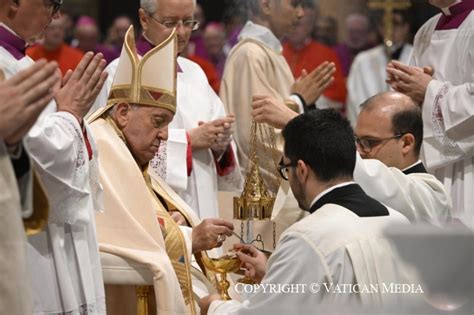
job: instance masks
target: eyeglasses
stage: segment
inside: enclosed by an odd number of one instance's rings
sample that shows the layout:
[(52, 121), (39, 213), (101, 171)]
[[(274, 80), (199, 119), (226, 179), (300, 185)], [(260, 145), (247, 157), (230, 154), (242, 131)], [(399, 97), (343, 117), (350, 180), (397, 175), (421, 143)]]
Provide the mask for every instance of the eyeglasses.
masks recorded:
[(51, 14), (52, 16), (56, 15), (59, 11), (63, 3), (63, 0), (44, 0), (45, 6), (46, 6), (51, 9)]
[(282, 158), (279, 163), (278, 168), (277, 168), (279, 172), (281, 177), (285, 180), (287, 180), (289, 179), (288, 175), (289, 171), (288, 169), (289, 167), (293, 167), (297, 165), (297, 162), (291, 162), (287, 164), (284, 164), (283, 162), (283, 158)]
[(198, 21), (193, 19), (183, 20), (175, 20), (161, 21), (154, 17), (153, 15), (149, 15), (153, 20), (162, 25), (166, 28), (171, 29), (176, 28), (181, 24), (186, 28), (192, 30), (192, 31), (197, 30), (199, 26), (199, 22)]
[(373, 148), (383, 142), (389, 140), (401, 138), (404, 134), (398, 134), (391, 137), (379, 139), (361, 138), (354, 136), (354, 139), (357, 145), (360, 146), (365, 153), (370, 153)]

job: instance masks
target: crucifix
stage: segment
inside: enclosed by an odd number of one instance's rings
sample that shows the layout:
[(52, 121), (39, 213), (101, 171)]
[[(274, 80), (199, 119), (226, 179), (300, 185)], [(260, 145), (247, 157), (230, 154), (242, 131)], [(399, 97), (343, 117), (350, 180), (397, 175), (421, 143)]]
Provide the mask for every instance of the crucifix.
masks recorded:
[(384, 44), (388, 53), (393, 44), (393, 27), (394, 29), (393, 20), (393, 10), (401, 10), (409, 8), (411, 5), (410, 0), (368, 0), (368, 7), (371, 9), (380, 9), (384, 11), (383, 23), (384, 27)]

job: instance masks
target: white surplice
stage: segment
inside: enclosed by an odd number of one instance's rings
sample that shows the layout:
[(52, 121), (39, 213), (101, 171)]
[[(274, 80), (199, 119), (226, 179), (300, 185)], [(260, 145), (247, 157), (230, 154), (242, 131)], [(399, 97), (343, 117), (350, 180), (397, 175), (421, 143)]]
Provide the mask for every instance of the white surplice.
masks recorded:
[[(177, 62), (181, 70), (177, 75), (177, 111), (169, 127), (168, 140), (160, 145), (160, 150), (150, 164), (149, 170), (152, 174), (161, 176), (191, 207), (201, 219), (219, 216), (217, 191), (240, 191), (243, 181), (237, 157), (237, 150), (233, 141), (232, 143), (235, 165), (233, 171), (223, 177), (218, 175), (212, 151), (208, 149), (192, 153), (192, 171), (189, 177), (187, 173), (187, 153), (188, 143), (186, 131), (198, 127), (198, 121), (208, 122), (226, 116), (222, 102), (210, 86), (202, 69), (195, 63), (185, 58), (178, 57)], [(93, 113), (96, 109), (106, 105), (108, 95), (118, 63), (118, 59), (108, 65), (106, 71), (110, 74), (90, 113)]]
[[(344, 307), (348, 305), (360, 306), (389, 304), (395, 302), (396, 296), (389, 294), (341, 294), (325, 288), (341, 286), (358, 284), (363, 288), (371, 284), (396, 283), (401, 279), (400, 271), (395, 263), (396, 259), (389, 243), (382, 235), (384, 229), (394, 224), (407, 224), (407, 219), (396, 211), (389, 209), (390, 216), (370, 217), (360, 217), (347, 209), (335, 204), (326, 204), (290, 227), (282, 235), (274, 252), (267, 263), (267, 272), (261, 284), (268, 287), (262, 288), (243, 303), (232, 301), (216, 301), (211, 303), (208, 314), (313, 314), (324, 305), (334, 305)], [(270, 291), (272, 284), (276, 285), (273, 290), (283, 290), (285, 285), (299, 285), (297, 293)]]
[[(347, 81), (348, 94), (347, 103), (347, 117), (353, 127), (355, 127), (361, 104), (370, 97), (382, 92), (391, 90), (389, 86), (386, 82), (387, 77), (386, 70), (386, 66), (389, 61), (386, 54), (384, 45), (380, 45), (357, 54), (351, 67)], [(408, 63), (413, 49), (412, 45), (408, 44), (404, 44), (400, 56), (399, 61), (403, 63)]]
[(422, 148), (422, 159), (429, 172), (434, 174), (445, 186), (451, 196), (453, 204), (453, 218), (457, 218), (470, 228), (474, 228), (473, 206), (474, 202), (474, 36), (474, 11), (469, 15), (457, 29), (445, 30), (434, 30), (437, 24), (441, 14), (434, 17), (424, 24), (415, 37), (413, 57), (410, 64), (421, 67), (431, 66), (434, 70), (433, 80), (429, 83), (423, 104), (424, 140)]
[[(89, 161), (81, 126), (74, 116), (65, 112), (56, 112), (56, 104), (53, 100), (43, 112), (41, 116), (25, 138), (25, 145), (30, 153), (37, 171), (45, 187), (50, 203), (49, 221), (45, 231), (28, 238), (27, 258), (32, 285), (34, 309), (34, 314), (56, 314), (65, 312), (69, 314), (105, 314), (105, 299), (95, 227), (95, 210), (99, 210), (101, 188), (98, 179), (96, 160), (97, 154), (93, 141), (89, 138), (93, 151), (93, 159)], [(34, 61), (27, 56), (18, 61), (6, 50), (0, 48), (0, 63), (4, 70), (7, 78), (32, 65)]]
[(2, 280), (0, 283), (0, 314), (10, 314), (27, 315), (31, 314), (32, 306), (31, 300), (30, 283), (27, 271), (26, 252), (26, 238), (25, 231), (22, 220), (22, 209), (32, 210), (31, 200), (32, 201), (30, 190), (32, 185), (31, 174), (31, 164), (29, 173), (24, 175), (26, 181), (26, 185), (19, 186), (13, 167), (11, 158), (5, 144), (0, 139), (0, 269), (2, 273)]
[(419, 222), (426, 222), (438, 226), (444, 226), (451, 217), (451, 201), (448, 193), (441, 182), (432, 175), (427, 173), (414, 173), (406, 175), (399, 169), (392, 167), (388, 167), (380, 161), (375, 159), (362, 159), (358, 153), (354, 173), (354, 179), (368, 195), (382, 203), (398, 211), (407, 217), (412, 223)]

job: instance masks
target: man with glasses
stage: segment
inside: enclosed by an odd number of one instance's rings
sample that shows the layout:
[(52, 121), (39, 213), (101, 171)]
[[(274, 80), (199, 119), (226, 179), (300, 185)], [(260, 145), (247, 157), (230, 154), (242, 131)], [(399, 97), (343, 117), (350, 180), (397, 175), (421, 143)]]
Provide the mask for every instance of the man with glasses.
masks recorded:
[(379, 292), (368, 292), (361, 294), (347, 291), (344, 295), (333, 290), (328, 286), (346, 285), (363, 288), (401, 281), (397, 274), (398, 262), (390, 245), (384, 238), (383, 232), (386, 227), (398, 224), (407, 224), (408, 220), (401, 214), (383, 205), (366, 194), (359, 185), (354, 182), (352, 176), (356, 162), (356, 148), (350, 123), (333, 110), (325, 109), (301, 115), (290, 121), (283, 130), (284, 148), (282, 163), (280, 167), (282, 174), (288, 181), (300, 208), (308, 214), (305, 218), (294, 224), (282, 234), (276, 249), (268, 262), (263, 254), (250, 245), (236, 245), (238, 258), (245, 263), (248, 276), (262, 288), (242, 304), (235, 301), (222, 301), (216, 296), (208, 296), (200, 301), (202, 314), (288, 314), (292, 313), (309, 314), (324, 310), (324, 306), (345, 308), (349, 304), (353, 306), (379, 306), (395, 302), (396, 295)]
[[(427, 173), (419, 159), (420, 149), (423, 137), (423, 124), (421, 116), (421, 112), (412, 99), (405, 95), (395, 92), (384, 92), (371, 97), (361, 105), (361, 110), (355, 131), (355, 140), (358, 149), (357, 160), (354, 173), (354, 179), (364, 190), (368, 195), (402, 213), (412, 222), (426, 222), (439, 226), (444, 226), (451, 217), (451, 203), (449, 195), (441, 183), (433, 176)], [(252, 115), (256, 121), (266, 122), (278, 127), (283, 127), (293, 117), (297, 115), (275, 100), (269, 98), (263, 103), (255, 104)], [(286, 214), (284, 209), (282, 215)]]
[[(101, 192), (96, 168), (97, 156), (94, 145), (83, 119), (103, 85), (107, 76), (104, 72), (105, 62), (101, 54), (87, 53), (74, 71), (70, 71), (48, 90), (54, 98), (41, 113), (40, 118), (33, 124), (23, 124), (20, 129), (31, 129), (24, 138), (24, 148), (32, 158), (32, 166), (43, 183), (49, 199), (49, 217), (45, 229), (28, 237), (27, 259), (31, 286), (33, 313), (38, 314), (90, 313), (105, 314), (105, 297), (94, 223), (94, 211), (100, 210), (99, 197)], [(58, 19), (61, 1), (33, 0), (0, 0), (0, 65), (4, 70), (7, 79), (35, 62), (25, 55), (26, 43), (36, 40), (53, 19)], [(13, 151), (20, 147), (21, 137), (7, 141)], [(27, 94), (39, 86), (30, 87), (20, 93)], [(15, 313), (12, 309), (1, 313)], [(60, 71), (56, 68), (55, 73), (60, 77)], [(20, 296), (24, 292), (17, 292)]]
[(421, 111), (411, 98), (400, 93), (392, 92), (385, 92), (371, 97), (362, 104), (355, 131), (355, 138), (358, 150), (358, 162), (355, 169), (354, 178), (370, 196), (401, 212), (412, 222), (420, 221), (442, 226), (446, 224), (451, 215), (451, 203), (449, 195), (441, 183), (433, 176), (427, 173), (419, 157), (423, 136), (423, 126)]
[[(219, 216), (217, 190), (233, 190), (240, 189), (242, 180), (236, 154), (236, 150), (232, 148), (232, 125), (235, 119), (233, 115), (227, 115), (219, 98), (211, 88), (203, 71), (198, 65), (187, 59), (177, 56), (177, 111), (169, 127), (168, 140), (160, 147), (160, 151), (150, 165), (149, 173), (162, 177), (196, 212), (201, 219)], [(192, 31), (197, 29), (198, 23), (194, 18), (195, 0), (142, 0), (139, 15), (143, 33), (137, 41), (136, 47), (139, 54), (143, 55), (167, 38), (176, 27), (178, 37), (178, 53), (182, 53), (189, 41)], [(110, 76), (108, 82), (96, 101), (94, 107), (98, 108), (106, 105), (112, 79), (118, 64), (118, 59), (107, 67)]]

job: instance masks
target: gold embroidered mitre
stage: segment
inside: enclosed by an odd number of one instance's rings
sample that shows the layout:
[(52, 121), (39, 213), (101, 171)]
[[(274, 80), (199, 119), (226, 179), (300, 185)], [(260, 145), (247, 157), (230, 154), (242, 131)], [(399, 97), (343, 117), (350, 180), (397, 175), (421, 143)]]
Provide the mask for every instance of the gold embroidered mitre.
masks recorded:
[(112, 107), (116, 104), (123, 102), (136, 105), (151, 106), (167, 109), (175, 113), (176, 111), (176, 72), (177, 38), (175, 29), (169, 37), (160, 44), (156, 46), (142, 57), (137, 53), (133, 26), (130, 26), (126, 34), (121, 54), (115, 74), (112, 86), (108, 96), (107, 105), (94, 113), (88, 120), (90, 123), (100, 117)]

